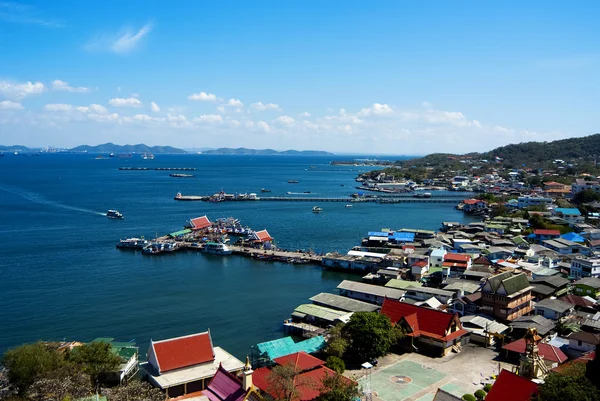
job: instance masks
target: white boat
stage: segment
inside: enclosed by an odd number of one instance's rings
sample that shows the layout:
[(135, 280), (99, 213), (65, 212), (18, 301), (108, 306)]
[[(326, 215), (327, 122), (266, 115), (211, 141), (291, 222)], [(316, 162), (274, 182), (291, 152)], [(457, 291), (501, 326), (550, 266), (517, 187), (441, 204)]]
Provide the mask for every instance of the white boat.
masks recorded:
[(324, 210), (323, 209), (317, 206), (315, 206), (312, 208), (312, 212), (315, 213), (320, 213)]
[(345, 206), (346, 208), (350, 208), (354, 206), (351, 204), (346, 204)]
[(226, 245), (222, 243), (208, 242), (203, 245), (202, 250), (204, 253), (220, 255), (228, 255), (232, 253), (232, 250)]
[(141, 155), (142, 159), (147, 160), (152, 160), (156, 157), (151, 153), (145, 153)]
[(106, 214), (107, 217), (113, 219), (123, 219), (123, 215), (119, 212), (116, 210), (108, 210), (108, 212)]
[(118, 248), (123, 248), (142, 249), (148, 245), (149, 243), (148, 241), (142, 238), (129, 238), (127, 239), (121, 239), (119, 243), (115, 246)]

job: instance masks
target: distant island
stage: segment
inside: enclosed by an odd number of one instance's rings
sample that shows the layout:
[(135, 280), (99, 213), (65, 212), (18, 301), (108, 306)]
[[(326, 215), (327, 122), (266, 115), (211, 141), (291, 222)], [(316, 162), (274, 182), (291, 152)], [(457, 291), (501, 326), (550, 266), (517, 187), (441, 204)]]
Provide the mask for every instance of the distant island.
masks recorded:
[(183, 154), (188, 153), (184, 150), (169, 146), (149, 146), (144, 144), (128, 145), (118, 145), (111, 143), (102, 144), (94, 146), (84, 145), (69, 149), (69, 151), (74, 152), (101, 153), (142, 153), (165, 154)]
[(316, 156), (331, 156), (335, 154), (323, 151), (308, 150), (302, 151), (294, 150), (278, 151), (271, 149), (267, 149), (259, 150), (255, 149), (239, 148), (218, 148), (220, 149), (208, 150), (201, 152), (202, 154), (223, 155), (293, 155)]

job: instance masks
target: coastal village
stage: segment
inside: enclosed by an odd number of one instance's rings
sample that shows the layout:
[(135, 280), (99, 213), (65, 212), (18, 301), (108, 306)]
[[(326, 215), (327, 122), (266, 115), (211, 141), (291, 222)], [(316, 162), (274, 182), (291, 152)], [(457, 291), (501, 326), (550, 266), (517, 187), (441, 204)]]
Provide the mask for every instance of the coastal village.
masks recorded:
[[(119, 241), (118, 248), (138, 250), (151, 255), (182, 250), (194, 250), (229, 257), (232, 253), (267, 262), (320, 265), (324, 269), (354, 272), (357, 280), (342, 280), (334, 293), (318, 293), (282, 317), (282, 337), (252, 346), (244, 362), (213, 343), (209, 326), (201, 333), (181, 333), (181, 337), (151, 340), (149, 350), (141, 350), (132, 342), (118, 342), (111, 338), (99, 338), (88, 344), (105, 344), (121, 362), (101, 385), (125, 386), (140, 379), (160, 391), (161, 398), (217, 401), (285, 399), (292, 401), (323, 399), (333, 390), (323, 385), (328, 377), (342, 377), (342, 386), (353, 387), (357, 398), (388, 401), (475, 400), (530, 400), (543, 388), (546, 378), (559, 376), (574, 366), (597, 366), (596, 349), (600, 341), (600, 230), (597, 200), (582, 208), (570, 203), (581, 193), (600, 193), (600, 181), (590, 177), (576, 179), (570, 186), (547, 180), (533, 189), (514, 179), (507, 180), (493, 174), (482, 177), (456, 176), (444, 184), (453, 190), (480, 191), (478, 195), (460, 200), (456, 208), (481, 219), (468, 224), (442, 221), (438, 231), (415, 228), (384, 228), (366, 233), (359, 244), (344, 254), (280, 249), (266, 229), (256, 231), (244, 226), (234, 218), (221, 218), (211, 222), (207, 215), (191, 219), (185, 228), (156, 239), (132, 238)], [(383, 318), (399, 333), (386, 349), (375, 352), (360, 360), (349, 351), (358, 338), (342, 339), (339, 334), (367, 315)], [(379, 173), (375, 180), (358, 179), (362, 186), (378, 191), (404, 192), (415, 190), (410, 181), (396, 182)], [(284, 367), (290, 367), (292, 392), (286, 393), (271, 378)], [(55, 343), (55, 352), (72, 352), (85, 344), (78, 342)], [(94, 399), (111, 399), (110, 392), (97, 389)], [(3, 390), (6, 396), (17, 390), (5, 381)], [(377, 333), (367, 333), (375, 344)], [(347, 351), (337, 349), (341, 340)]]

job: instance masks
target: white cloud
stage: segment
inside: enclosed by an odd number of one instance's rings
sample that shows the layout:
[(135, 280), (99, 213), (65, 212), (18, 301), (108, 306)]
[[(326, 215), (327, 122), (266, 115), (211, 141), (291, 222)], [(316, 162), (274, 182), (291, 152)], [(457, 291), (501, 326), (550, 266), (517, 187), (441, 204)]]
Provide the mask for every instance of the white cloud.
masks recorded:
[(228, 106), (237, 107), (243, 107), (243, 103), (238, 99), (230, 98), (227, 104)]
[(64, 112), (73, 110), (75, 108), (71, 105), (67, 104), (46, 104), (44, 107), (45, 110), (50, 111), (57, 111)]
[(142, 41), (145, 36), (152, 31), (152, 25), (149, 23), (136, 31), (129, 28), (124, 29), (115, 34), (105, 34), (99, 35), (91, 39), (84, 47), (89, 51), (108, 51), (120, 54), (125, 54), (133, 51)]
[(137, 98), (131, 97), (129, 98), (114, 98), (109, 100), (109, 104), (114, 107), (139, 107), (143, 104)]
[(276, 118), (274, 121), (281, 124), (286, 126), (290, 126), (294, 124), (295, 122), (295, 120), (291, 117), (286, 115)]
[(219, 106), (216, 108), (219, 113), (224, 114), (225, 112), (225, 107), (221, 105), (222, 106)]
[(304, 112), (300, 114), (300, 117), (305, 118), (307, 118), (311, 116), (311, 114), (307, 112)]
[(197, 93), (189, 95), (188, 98), (189, 100), (200, 101), (209, 101), (213, 102), (217, 100), (217, 99), (216, 95), (204, 92), (199, 92), (201, 93)]
[(54, 80), (52, 83), (52, 89), (58, 91), (65, 91), (77, 93), (85, 93), (89, 91), (89, 88), (85, 87), (74, 87), (70, 86), (67, 82), (60, 80)]
[(0, 101), (0, 109), (11, 110), (21, 110), (24, 108), (23, 107), (20, 103), (16, 102), (13, 102), (9, 100), (4, 100), (6, 101)]
[(256, 103), (252, 103), (250, 107), (258, 111), (273, 110), (278, 110), (280, 109), (279, 105), (272, 103), (263, 104), (262, 102), (258, 102)]
[(160, 108), (157, 103), (153, 102), (151, 102), (151, 110), (154, 112), (160, 112)]
[(96, 104), (92, 104), (88, 106), (82, 106), (76, 107), (76, 110), (86, 113), (103, 114), (108, 114), (108, 109), (105, 107), (101, 105)]
[(429, 108), (433, 107), (433, 104), (429, 102), (425, 101), (424, 100), (421, 104), (422, 107), (425, 108)]
[(264, 121), (258, 121), (257, 123), (256, 121), (256, 126), (260, 128), (261, 129), (266, 132), (270, 132), (270, 128), (269, 124)]
[(202, 115), (199, 117), (194, 118), (194, 121), (197, 122), (221, 122), (223, 119), (224, 118), (220, 115), (215, 115), (217, 114), (213, 115)]
[(375, 115), (378, 116), (385, 115), (393, 113), (393, 111), (387, 104), (383, 104), (375, 103), (370, 107), (368, 108), (364, 108), (357, 114), (360, 116), (371, 116)]
[(25, 83), (15, 83), (7, 81), (0, 81), (0, 93), (6, 97), (12, 99), (21, 99), (27, 96), (32, 95), (39, 94), (45, 91), (45, 87), (43, 83), (39, 82), (31, 83), (33, 82), (28, 81)]

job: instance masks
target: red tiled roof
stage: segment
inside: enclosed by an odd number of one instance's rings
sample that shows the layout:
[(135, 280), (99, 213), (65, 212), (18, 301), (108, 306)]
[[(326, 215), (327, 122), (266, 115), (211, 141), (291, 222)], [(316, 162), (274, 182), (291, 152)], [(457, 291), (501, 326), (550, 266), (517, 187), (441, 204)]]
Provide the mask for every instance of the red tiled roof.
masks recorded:
[(158, 362), (158, 369), (160, 373), (190, 366), (209, 362), (214, 360), (214, 354), (210, 332), (205, 332), (187, 336), (159, 341), (150, 343)]
[(560, 373), (560, 372), (577, 363), (581, 363), (587, 365), (587, 363), (595, 359), (595, 351), (591, 351), (575, 359), (564, 364), (558, 366), (552, 369), (551, 371)]
[(190, 220), (190, 222), (193, 230), (197, 230), (209, 227), (211, 226), (211, 223), (207, 217), (208, 216), (204, 216), (196, 218)]
[(467, 262), (471, 260), (471, 258), (469, 255), (463, 254), (451, 253), (447, 253), (444, 257), (444, 261), (463, 262)]
[(315, 357), (310, 355), (303, 351), (291, 354), (274, 359), (274, 362), (280, 365), (293, 364), (297, 371), (306, 371), (312, 369), (316, 367), (325, 365), (325, 362)]
[(240, 401), (244, 399), (246, 392), (242, 387), (241, 381), (235, 376), (223, 368), (221, 364), (206, 389), (202, 391), (202, 394), (209, 398), (212, 401)]
[(484, 265), (489, 265), (493, 264), (486, 258), (487, 257), (481, 256), (476, 259), (475, 259), (473, 263), (475, 264)]
[(255, 234), (257, 238), (260, 242), (272, 241), (273, 239), (266, 230), (262, 230), (262, 231), (255, 232)]
[(466, 199), (462, 201), (464, 202), (462, 203), (469, 205), (474, 205), (480, 203), (487, 203), (481, 200), (475, 199)]
[(424, 267), (428, 265), (428, 263), (426, 261), (422, 260), (420, 261), (418, 261), (413, 264), (413, 266), (420, 267)]
[(558, 299), (560, 300), (571, 304), (577, 306), (588, 307), (592, 307), (596, 304), (595, 303), (581, 296), (576, 295), (572, 294), (568, 294)]
[(530, 401), (533, 394), (537, 394), (539, 385), (525, 378), (519, 376), (509, 371), (503, 369), (496, 380), (491, 389), (485, 398), (488, 401)]
[[(539, 350), (539, 354), (543, 359), (554, 362), (562, 363), (568, 359), (566, 355), (558, 348), (546, 343), (541, 342), (538, 344)], [(521, 339), (503, 346), (503, 349), (521, 354), (525, 353), (525, 348), (526, 346), (525, 339)]]
[(541, 229), (537, 229), (533, 231), (535, 235), (543, 235), (560, 236), (560, 231), (558, 230)]
[(449, 262), (443, 262), (442, 265), (444, 267), (461, 267), (465, 269), (467, 269), (467, 263)]
[(386, 298), (384, 302), (380, 313), (388, 316), (393, 324), (398, 323), (402, 318), (410, 326), (413, 331), (410, 336), (417, 337), (422, 336), (434, 338), (446, 341), (459, 337), (467, 333), (456, 318), (459, 330), (446, 335), (446, 331), (450, 329), (456, 314), (447, 313), (436, 310), (413, 305)]

